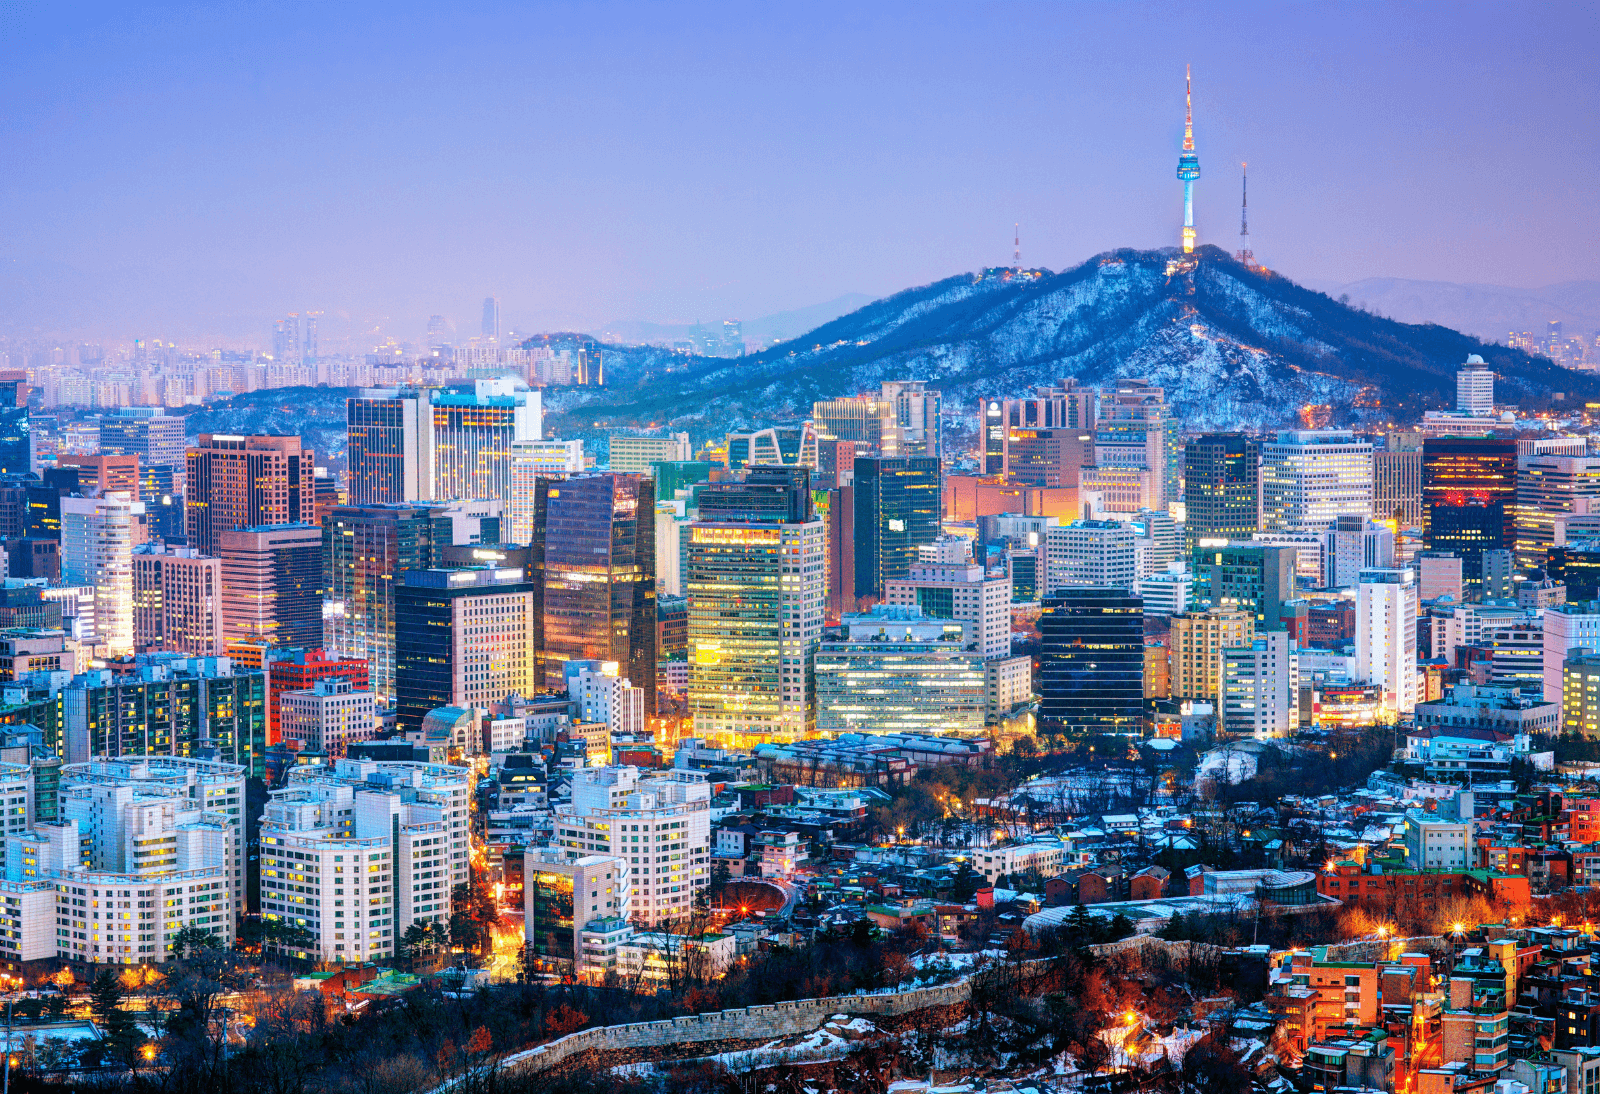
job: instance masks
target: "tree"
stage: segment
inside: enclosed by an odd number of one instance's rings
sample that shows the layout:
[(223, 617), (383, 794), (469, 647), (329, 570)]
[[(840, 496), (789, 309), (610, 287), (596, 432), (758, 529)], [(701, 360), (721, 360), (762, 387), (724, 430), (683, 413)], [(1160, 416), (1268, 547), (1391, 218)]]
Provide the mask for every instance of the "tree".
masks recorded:
[(131, 1069), (136, 1063), (138, 1050), (143, 1041), (143, 1037), (131, 1015), (122, 1008), (125, 992), (119, 975), (109, 970), (100, 973), (91, 986), (90, 1007), (101, 1028), (106, 1054)]
[(967, 862), (961, 862), (957, 869), (954, 880), (952, 894), (954, 901), (964, 903), (973, 897), (979, 887), (980, 880), (979, 876)]
[(563, 1002), (546, 1016), (545, 1026), (547, 1031), (558, 1037), (577, 1031), (587, 1025), (590, 1019), (587, 1014)]
[(186, 958), (203, 951), (221, 949), (221, 940), (209, 930), (193, 926), (185, 926), (173, 935), (169, 947), (175, 957), (179, 959)]

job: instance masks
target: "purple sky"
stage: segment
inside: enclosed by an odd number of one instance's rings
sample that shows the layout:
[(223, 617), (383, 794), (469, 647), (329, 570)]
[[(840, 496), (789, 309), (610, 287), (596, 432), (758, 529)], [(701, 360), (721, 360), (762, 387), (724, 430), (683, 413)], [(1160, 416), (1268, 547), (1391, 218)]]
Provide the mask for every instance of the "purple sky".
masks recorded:
[(1112, 246), (1162, 246), (1177, 241), (1183, 64), (1195, 65), (1199, 239), (1237, 247), (1239, 160), (1251, 161), (1252, 235), (1258, 259), (1294, 277), (1331, 282), (1385, 276), (1530, 286), (1600, 276), (1598, 14), (1594, 5), (849, 4), (421, 5), (333, 3), (151, 8), (0, 4), (0, 332), (257, 340), (272, 314), (318, 307), (360, 329), (416, 338), (433, 311), (473, 334), (482, 296), (500, 295), (507, 323), (526, 329), (757, 316), (859, 291), (878, 295), (1010, 258), (1012, 221), (1022, 221), (1024, 262), (1061, 269)]

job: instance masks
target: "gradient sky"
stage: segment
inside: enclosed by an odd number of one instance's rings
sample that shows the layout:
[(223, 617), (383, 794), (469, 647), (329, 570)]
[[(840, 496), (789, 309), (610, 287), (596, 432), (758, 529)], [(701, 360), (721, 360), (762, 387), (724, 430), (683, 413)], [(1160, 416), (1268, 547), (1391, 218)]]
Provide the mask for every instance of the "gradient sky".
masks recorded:
[(1021, 220), (1024, 262), (1061, 269), (1114, 246), (1163, 246), (1177, 241), (1183, 64), (1195, 65), (1199, 239), (1237, 247), (1239, 160), (1251, 161), (1252, 235), (1258, 259), (1294, 277), (1331, 282), (1385, 276), (1530, 286), (1600, 276), (1598, 13), (1593, 4), (623, 4), (256, 3), (184, 7), (0, 3), (0, 333), (205, 338), (258, 344), (273, 314), (318, 307), (347, 328), (416, 339), (433, 311), (475, 334), (480, 299), (493, 291), (518, 329), (593, 327), (618, 318), (673, 322), (759, 316), (857, 291), (878, 295), (1010, 259), (1012, 222)]

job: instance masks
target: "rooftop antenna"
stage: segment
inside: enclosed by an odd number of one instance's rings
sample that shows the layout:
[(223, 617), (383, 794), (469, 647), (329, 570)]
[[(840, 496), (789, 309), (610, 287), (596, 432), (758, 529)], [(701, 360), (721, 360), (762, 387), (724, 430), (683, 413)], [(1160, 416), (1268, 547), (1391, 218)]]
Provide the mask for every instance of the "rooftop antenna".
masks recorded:
[(1241, 248), (1237, 256), (1239, 262), (1248, 268), (1254, 268), (1256, 264), (1249, 238), (1247, 215), (1247, 162), (1242, 162), (1242, 195), (1241, 218)]
[(1021, 267), (1020, 262), (1020, 222), (1014, 223), (1014, 240), (1013, 267), (1020, 271)]

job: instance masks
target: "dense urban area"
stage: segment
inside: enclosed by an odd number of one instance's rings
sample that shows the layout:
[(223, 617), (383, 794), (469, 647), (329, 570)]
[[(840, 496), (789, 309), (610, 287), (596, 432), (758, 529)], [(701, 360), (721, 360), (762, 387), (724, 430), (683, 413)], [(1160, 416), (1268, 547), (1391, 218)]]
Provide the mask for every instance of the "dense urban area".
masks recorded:
[[(1476, 358), (1456, 363), (1456, 405), (1382, 428), (1337, 428), (1313, 405), (1270, 432), (1193, 432), (1156, 384), (1072, 382), (956, 406), (932, 382), (905, 380), (813, 405), (807, 418), (704, 437), (658, 429), (552, 439), (543, 401), (604, 384), (605, 344), (504, 336), (491, 298), (478, 339), (327, 361), (303, 316), (280, 322), (273, 353), (238, 361), (144, 348), (29, 359), (1, 377), (0, 793), (6, 800), (0, 945), (9, 1052), (1, 1066), (19, 1090), (756, 1092), (1385, 1091), (1391, 1094), (1591, 1094), (1600, 1080), (1600, 993), (1591, 964), (1600, 889), (1600, 473), (1588, 411), (1530, 413), (1496, 402), (1495, 373)], [(203, 432), (208, 419), (247, 421), (336, 398), (344, 411), (329, 452), (294, 432)], [(732, 326), (722, 341), (668, 351), (743, 353)], [(1573, 352), (1553, 329), (1537, 352)]]

